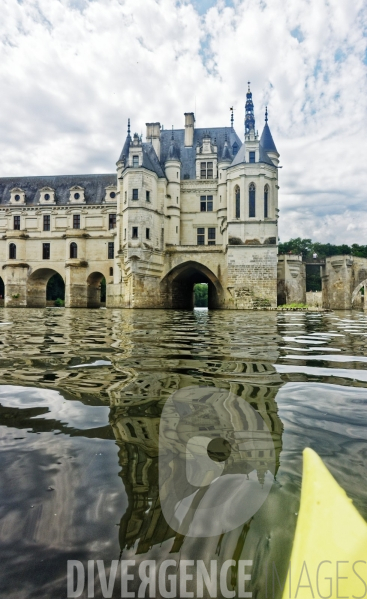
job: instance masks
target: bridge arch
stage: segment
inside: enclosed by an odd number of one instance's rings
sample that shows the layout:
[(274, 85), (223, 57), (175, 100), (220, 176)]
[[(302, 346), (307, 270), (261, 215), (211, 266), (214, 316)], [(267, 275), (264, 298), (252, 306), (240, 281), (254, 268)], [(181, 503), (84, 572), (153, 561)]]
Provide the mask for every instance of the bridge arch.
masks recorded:
[(219, 280), (207, 266), (195, 261), (187, 261), (178, 265), (168, 272), (162, 280), (160, 284), (160, 290), (164, 305), (169, 309), (182, 309), (191, 310), (194, 306), (194, 293), (193, 288), (196, 283), (208, 283), (208, 305), (209, 309), (216, 309), (222, 306), (224, 294), (222, 286)]
[(65, 284), (65, 279), (60, 272), (52, 268), (39, 268), (31, 273), (27, 281), (27, 307), (33, 307), (42, 308), (46, 306), (46, 295), (47, 285), (50, 278), (56, 274), (60, 275)]
[[(363, 281), (359, 283), (353, 291), (352, 293), (351, 302), (352, 307), (358, 307), (356, 306), (355, 306), (357, 298), (362, 288), (364, 288), (364, 299), (365, 297), (366, 297), (367, 287), (367, 279), (364, 279)], [(365, 306), (361, 305), (363, 306), (361, 307), (367, 307)], [(364, 303), (366, 301), (365, 298)]]
[(90, 273), (87, 279), (87, 308), (99, 308), (101, 305), (101, 284), (103, 279), (105, 279), (105, 275), (98, 271)]

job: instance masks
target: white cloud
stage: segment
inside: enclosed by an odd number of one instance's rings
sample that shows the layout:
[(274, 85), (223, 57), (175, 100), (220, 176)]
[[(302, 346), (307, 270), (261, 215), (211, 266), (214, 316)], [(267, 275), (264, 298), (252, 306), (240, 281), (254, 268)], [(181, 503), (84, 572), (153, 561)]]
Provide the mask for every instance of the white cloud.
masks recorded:
[(125, 136), (127, 117), (131, 117), (133, 130), (144, 133), (146, 121), (159, 121), (167, 126), (183, 127), (183, 112), (196, 109), (198, 126), (209, 127), (229, 124), (229, 106), (235, 105), (235, 127), (242, 137), (246, 82), (251, 79), (258, 129), (262, 128), (265, 103), (269, 105), (270, 126), (284, 166), (280, 174), (280, 235), (283, 240), (291, 236), (307, 236), (316, 240), (367, 243), (367, 170), (363, 162), (367, 152), (366, 102), (367, 88), (365, 56), (366, 48), (367, 10), (362, 0), (311, 0), (304, 2), (289, 0), (236, 0), (232, 2), (195, 0), (195, 6), (188, 0), (73, 0), (23, 0), (4, 0), (0, 32), (0, 75), (2, 83), (0, 102), (0, 126), (1, 176), (93, 172), (113, 172)]

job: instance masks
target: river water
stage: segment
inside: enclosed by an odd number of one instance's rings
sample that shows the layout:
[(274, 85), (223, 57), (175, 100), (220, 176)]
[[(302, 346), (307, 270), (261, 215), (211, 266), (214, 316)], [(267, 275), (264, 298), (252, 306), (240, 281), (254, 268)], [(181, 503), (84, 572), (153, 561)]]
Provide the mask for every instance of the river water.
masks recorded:
[[(86, 569), (87, 560), (104, 560), (107, 569), (113, 560), (135, 560), (137, 568), (143, 560), (165, 561), (202, 560), (208, 567), (209, 561), (252, 560), (250, 589), (254, 598), (280, 597), (279, 584), (270, 577), (267, 564), (272, 563), (281, 582), (286, 574), (298, 512), (302, 474), (302, 451), (307, 446), (316, 450), (366, 520), (367, 516), (367, 317), (361, 312), (252, 312), (195, 310), (191, 312), (137, 310), (72, 310), (1, 309), (0, 314), (0, 548), (1, 555), (0, 596), (9, 599), (66, 597), (67, 560), (79, 560)], [(197, 435), (218, 435), (224, 418), (239, 432), (238, 411), (250, 405), (258, 421), (265, 422), (273, 443), (272, 462), (253, 456), (240, 461), (246, 473), (255, 472), (262, 489), (272, 473), (276, 477), (261, 507), (246, 522), (217, 534), (205, 536), (189, 536), (170, 527), (165, 520), (160, 501), (158, 451), (161, 414), (173, 394), (189, 388), (200, 394), (206, 387), (237, 397), (228, 409), (222, 401), (210, 426), (205, 425), (206, 412), (197, 412)], [(236, 567), (229, 571), (227, 587), (237, 589)], [(93, 597), (103, 597), (97, 575)], [(112, 597), (122, 596), (117, 585)], [(220, 512), (212, 521), (221, 521)]]

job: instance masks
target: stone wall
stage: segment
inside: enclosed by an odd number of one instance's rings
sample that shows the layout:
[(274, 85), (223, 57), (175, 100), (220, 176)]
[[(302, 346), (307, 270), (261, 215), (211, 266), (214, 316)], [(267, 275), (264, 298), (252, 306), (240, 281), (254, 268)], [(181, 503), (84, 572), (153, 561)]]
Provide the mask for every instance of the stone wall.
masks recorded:
[(266, 246), (229, 246), (227, 256), (228, 262), (227, 287), (230, 295), (229, 304), (225, 307), (236, 309), (265, 309), (276, 308), (277, 302), (277, 248)]
[(306, 268), (304, 263), (302, 263), (302, 255), (278, 255), (277, 276), (277, 299), (278, 305), (281, 305), (295, 303), (306, 303)]

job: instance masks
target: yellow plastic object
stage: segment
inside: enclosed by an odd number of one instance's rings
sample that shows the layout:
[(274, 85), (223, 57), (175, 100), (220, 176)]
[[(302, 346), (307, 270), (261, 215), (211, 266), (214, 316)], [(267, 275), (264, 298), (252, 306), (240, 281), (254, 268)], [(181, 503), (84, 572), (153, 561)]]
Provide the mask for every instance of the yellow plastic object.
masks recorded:
[(318, 455), (309, 448), (304, 449), (303, 477), (300, 508), (288, 575), (283, 593), (283, 599), (310, 599), (326, 598), (330, 599), (351, 598), (367, 598), (367, 525), (346, 494), (327, 469)]

